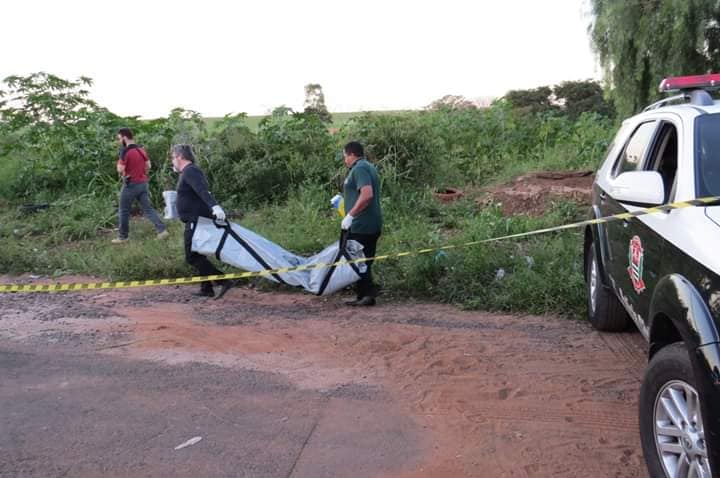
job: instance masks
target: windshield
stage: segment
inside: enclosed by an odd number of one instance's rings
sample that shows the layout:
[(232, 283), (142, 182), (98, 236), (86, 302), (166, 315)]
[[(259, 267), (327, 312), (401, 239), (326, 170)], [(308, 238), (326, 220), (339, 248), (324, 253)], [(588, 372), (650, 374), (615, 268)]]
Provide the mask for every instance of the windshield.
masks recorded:
[(696, 121), (696, 193), (698, 197), (716, 196), (720, 196), (720, 114), (712, 114), (699, 116)]

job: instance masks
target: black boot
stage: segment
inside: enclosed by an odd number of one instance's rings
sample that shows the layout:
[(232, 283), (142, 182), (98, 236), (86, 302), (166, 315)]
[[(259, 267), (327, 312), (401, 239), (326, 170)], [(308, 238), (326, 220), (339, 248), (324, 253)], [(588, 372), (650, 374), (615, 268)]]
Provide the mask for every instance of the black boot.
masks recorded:
[(376, 301), (374, 297), (370, 296), (366, 296), (353, 301), (349, 301), (345, 303), (346, 305), (351, 306), (372, 306), (376, 305)]
[(199, 291), (193, 293), (192, 295), (200, 297), (214, 297), (214, 291), (212, 287), (209, 283), (202, 283), (202, 285)]
[(229, 290), (238, 284), (238, 280), (224, 280), (219, 283), (219, 284), (221, 288), (217, 295), (215, 296), (215, 300), (222, 298), (227, 292)]

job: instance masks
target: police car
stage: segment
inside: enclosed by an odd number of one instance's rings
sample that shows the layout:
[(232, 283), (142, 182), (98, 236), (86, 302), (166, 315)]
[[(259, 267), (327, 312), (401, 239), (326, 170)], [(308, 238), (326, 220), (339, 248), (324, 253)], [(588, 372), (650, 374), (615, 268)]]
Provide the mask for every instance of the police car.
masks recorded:
[[(585, 232), (585, 272), (588, 296), (587, 305), (589, 320), (597, 330), (612, 332), (622, 331), (634, 323), (649, 343), (649, 361), (642, 384), (639, 402), (641, 439), (650, 477), (720, 477), (720, 204), (676, 209), (588, 226)], [(634, 211), (645, 207), (720, 195), (720, 101), (714, 101), (709, 92), (720, 86), (720, 74), (667, 78), (660, 85), (661, 91), (678, 93), (648, 107), (641, 113), (624, 121), (594, 182), (592, 215), (596, 218)]]

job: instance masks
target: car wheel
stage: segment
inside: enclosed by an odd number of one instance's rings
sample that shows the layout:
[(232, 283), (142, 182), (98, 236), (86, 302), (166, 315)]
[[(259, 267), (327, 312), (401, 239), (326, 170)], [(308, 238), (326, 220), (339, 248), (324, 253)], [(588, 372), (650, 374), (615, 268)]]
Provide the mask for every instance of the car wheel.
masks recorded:
[(603, 286), (600, 276), (598, 261), (594, 243), (591, 243), (587, 251), (586, 262), (587, 311), (589, 321), (594, 328), (600, 331), (611, 332), (617, 332), (626, 330), (629, 326), (631, 321), (627, 313), (620, 302), (611, 291)]
[(659, 350), (650, 362), (641, 388), (640, 401), (640, 425), (642, 446), (649, 472), (651, 477), (684, 477), (711, 478), (710, 468), (700, 407), (700, 399), (696, 389), (692, 367), (688, 353), (683, 343), (676, 343)]

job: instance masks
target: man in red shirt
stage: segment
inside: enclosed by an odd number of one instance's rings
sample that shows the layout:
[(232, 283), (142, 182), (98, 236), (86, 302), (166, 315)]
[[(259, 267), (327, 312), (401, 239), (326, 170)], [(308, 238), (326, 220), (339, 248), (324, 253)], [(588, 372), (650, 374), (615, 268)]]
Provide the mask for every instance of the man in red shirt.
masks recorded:
[(111, 241), (116, 244), (128, 241), (130, 208), (135, 200), (139, 201), (143, 210), (143, 214), (152, 222), (156, 229), (158, 239), (165, 239), (169, 234), (164, 224), (150, 203), (148, 185), (148, 177), (147, 173), (151, 165), (146, 151), (134, 142), (132, 131), (128, 128), (122, 128), (118, 131), (117, 138), (122, 148), (116, 167), (123, 180), (123, 185), (120, 195), (119, 220), (119, 237)]

